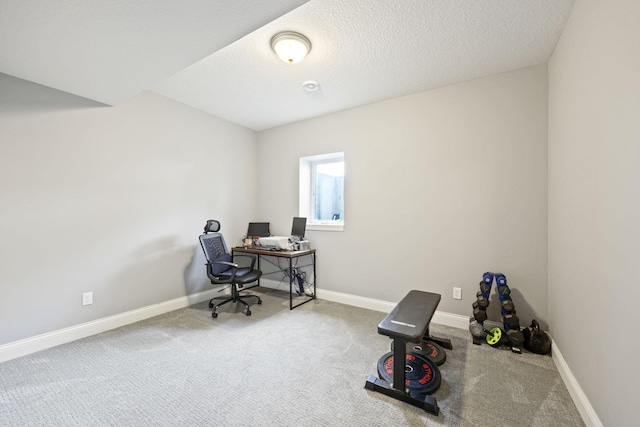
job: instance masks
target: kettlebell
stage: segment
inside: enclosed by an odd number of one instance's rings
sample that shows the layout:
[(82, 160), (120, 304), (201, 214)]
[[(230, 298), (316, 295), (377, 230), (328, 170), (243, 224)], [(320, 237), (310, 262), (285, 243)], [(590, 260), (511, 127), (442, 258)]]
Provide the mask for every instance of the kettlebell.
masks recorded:
[(545, 331), (541, 330), (537, 321), (533, 319), (530, 328), (523, 328), (524, 342), (524, 348), (533, 353), (544, 355), (548, 354), (551, 349), (551, 339)]

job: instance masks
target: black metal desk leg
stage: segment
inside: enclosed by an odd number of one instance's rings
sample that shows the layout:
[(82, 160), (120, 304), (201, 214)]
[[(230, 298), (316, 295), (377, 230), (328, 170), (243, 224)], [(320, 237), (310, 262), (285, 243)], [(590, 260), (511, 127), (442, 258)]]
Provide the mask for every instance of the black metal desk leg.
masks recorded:
[(293, 279), (292, 262), (292, 258), (289, 258), (289, 280), (290, 290), (289, 294), (290, 298), (290, 310), (294, 309), (293, 308), (293, 304), (292, 302), (293, 298), (292, 295)]
[[(260, 254), (256, 254), (257, 260), (257, 268), (260, 272)], [(259, 276), (257, 283), (259, 287), (260, 285), (260, 277)]]

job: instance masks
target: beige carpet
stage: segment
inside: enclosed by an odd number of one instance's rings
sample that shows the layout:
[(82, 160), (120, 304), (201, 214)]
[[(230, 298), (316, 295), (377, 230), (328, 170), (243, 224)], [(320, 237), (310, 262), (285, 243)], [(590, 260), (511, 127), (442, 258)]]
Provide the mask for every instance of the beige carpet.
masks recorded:
[(386, 314), (324, 301), (312, 302), (289, 311), (287, 293), (253, 289), (262, 296), (264, 304), (252, 306), (252, 315), (248, 317), (229, 304), (213, 320), (205, 302), (128, 326), (0, 364), (0, 426), (425, 426), (580, 426), (584, 425), (550, 357), (527, 353), (520, 355), (483, 345), (473, 346), (468, 331), (437, 325), (431, 325), (431, 334), (452, 340), (453, 351), (447, 350), (447, 362), (441, 366), (442, 386), (434, 395), (440, 408), (439, 416), (363, 388), (368, 375), (375, 374), (378, 358), (389, 351), (390, 339), (377, 334), (377, 325)]

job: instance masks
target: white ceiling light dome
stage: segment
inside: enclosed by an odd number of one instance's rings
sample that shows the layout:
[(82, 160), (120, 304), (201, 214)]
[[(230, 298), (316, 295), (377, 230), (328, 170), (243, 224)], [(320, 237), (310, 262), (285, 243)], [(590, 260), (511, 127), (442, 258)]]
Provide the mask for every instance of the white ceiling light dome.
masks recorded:
[(299, 33), (287, 31), (276, 34), (271, 40), (271, 46), (274, 52), (285, 62), (292, 64), (300, 62), (308, 53), (311, 49), (311, 43), (307, 37)]

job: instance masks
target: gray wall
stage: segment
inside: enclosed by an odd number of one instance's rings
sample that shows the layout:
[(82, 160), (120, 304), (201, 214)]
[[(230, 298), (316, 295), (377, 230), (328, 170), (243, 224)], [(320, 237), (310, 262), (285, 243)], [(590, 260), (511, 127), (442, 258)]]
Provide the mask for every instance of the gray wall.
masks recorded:
[[(117, 107), (109, 107), (0, 73), (0, 295), (0, 345), (6, 343), (176, 298), (211, 288), (205, 275), (198, 237), (207, 218), (221, 219), (225, 233), (239, 238), (257, 212), (256, 137), (254, 132), (150, 93), (144, 93)], [(81, 306), (81, 293), (94, 292), (94, 305)]]
[(638, 246), (640, 242), (640, 41), (640, 2), (627, 0), (601, 1), (579, 0), (576, 5), (549, 65), (549, 306), (551, 332), (566, 361), (605, 426), (638, 426), (637, 404), (640, 394), (638, 383), (640, 372), (636, 358), (640, 347), (635, 333), (640, 296)]
[[(518, 314), (526, 321), (536, 318), (547, 323), (547, 68), (541, 65), (427, 92), (416, 94), (261, 132), (259, 136), (259, 164), (268, 166), (259, 170), (259, 207), (261, 219), (271, 221), (274, 234), (289, 233), (292, 217), (298, 214), (298, 157), (345, 151), (345, 232), (308, 231), (307, 236), (318, 251), (318, 283), (322, 289), (387, 301), (398, 301), (412, 288), (442, 293), (443, 297), (439, 310), (468, 316), (484, 271), (500, 271), (506, 274), (513, 291)], [(452, 286), (463, 287), (463, 301), (452, 300)], [(498, 304), (492, 304), (496, 321)]]

